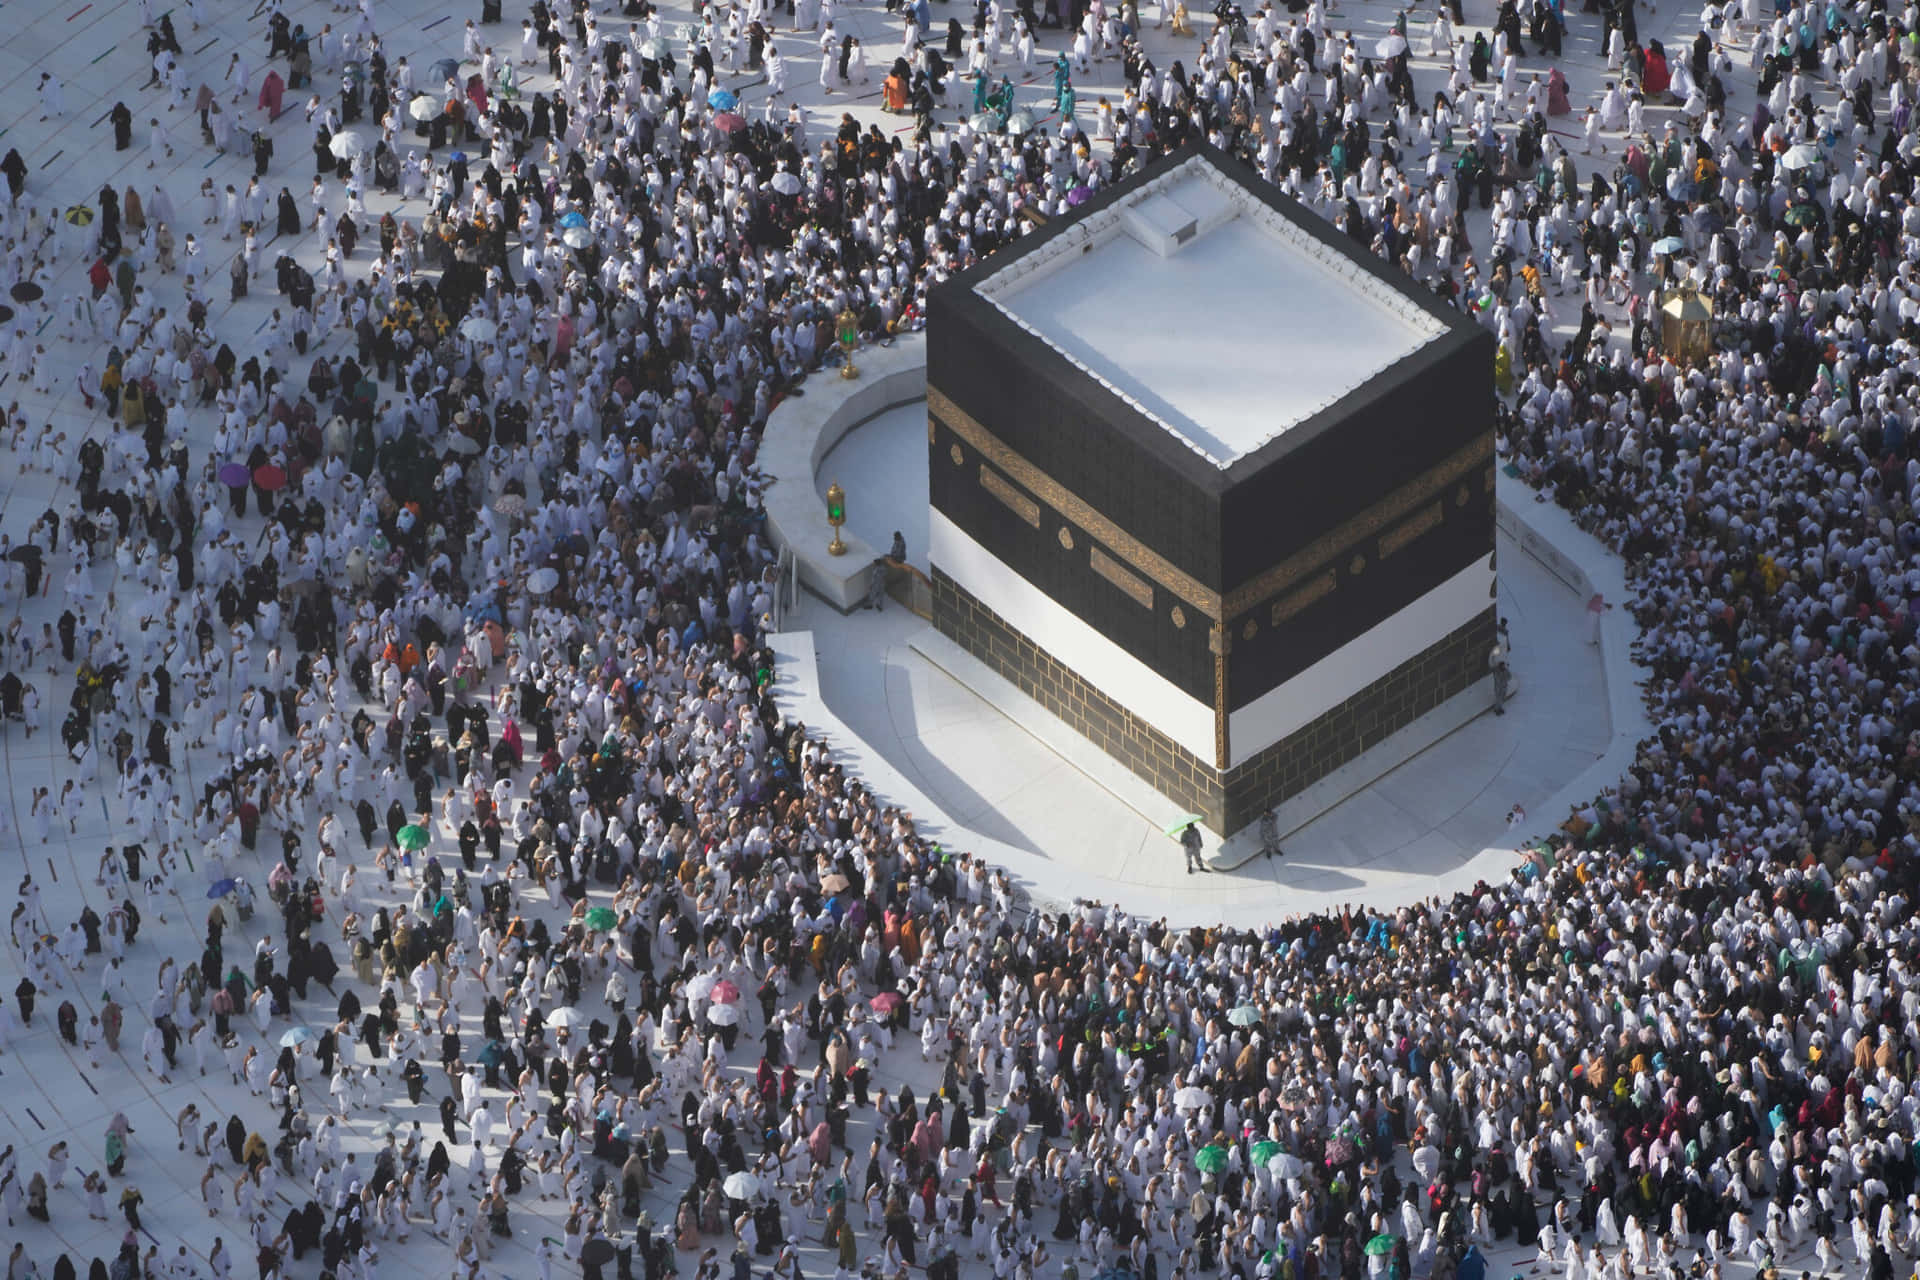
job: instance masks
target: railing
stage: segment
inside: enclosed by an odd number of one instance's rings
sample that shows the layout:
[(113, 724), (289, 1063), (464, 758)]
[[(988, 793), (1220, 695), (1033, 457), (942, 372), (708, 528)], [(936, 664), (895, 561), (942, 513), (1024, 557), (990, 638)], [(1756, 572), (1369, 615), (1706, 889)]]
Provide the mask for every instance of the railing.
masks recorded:
[(790, 546), (781, 548), (776, 563), (776, 579), (774, 585), (772, 616), (772, 630), (777, 633), (784, 630), (787, 613), (798, 604), (798, 563), (797, 558)]

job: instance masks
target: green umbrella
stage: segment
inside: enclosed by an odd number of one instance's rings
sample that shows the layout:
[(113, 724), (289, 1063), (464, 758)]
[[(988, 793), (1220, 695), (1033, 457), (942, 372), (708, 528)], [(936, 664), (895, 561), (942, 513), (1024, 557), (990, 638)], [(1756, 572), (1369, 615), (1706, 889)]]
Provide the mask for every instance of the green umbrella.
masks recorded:
[(1257, 1024), (1262, 1020), (1260, 1011), (1253, 1005), (1242, 1005), (1230, 1011), (1228, 1019), (1231, 1024), (1240, 1027), (1247, 1027)]
[(589, 929), (600, 931), (610, 930), (615, 926), (617, 919), (615, 912), (609, 908), (603, 907), (595, 907), (588, 910), (585, 916), (585, 922)]
[(1253, 1144), (1251, 1151), (1252, 1160), (1255, 1166), (1264, 1166), (1274, 1156), (1282, 1153), (1283, 1149), (1280, 1143), (1269, 1140), (1263, 1140)]
[(1205, 821), (1203, 815), (1189, 813), (1177, 819), (1163, 829), (1164, 834), (1170, 838), (1177, 839), (1188, 826)]
[(1364, 1253), (1369, 1256), (1380, 1256), (1390, 1254), (1398, 1241), (1398, 1237), (1390, 1234), (1379, 1234), (1370, 1239), (1364, 1247)]
[(423, 825), (411, 824), (400, 828), (397, 837), (397, 842), (403, 850), (416, 851), (425, 847), (429, 841), (429, 833)]
[(1207, 1145), (1195, 1153), (1194, 1162), (1195, 1167), (1205, 1174), (1217, 1174), (1224, 1170), (1228, 1161), (1228, 1155), (1225, 1149), (1217, 1145)]

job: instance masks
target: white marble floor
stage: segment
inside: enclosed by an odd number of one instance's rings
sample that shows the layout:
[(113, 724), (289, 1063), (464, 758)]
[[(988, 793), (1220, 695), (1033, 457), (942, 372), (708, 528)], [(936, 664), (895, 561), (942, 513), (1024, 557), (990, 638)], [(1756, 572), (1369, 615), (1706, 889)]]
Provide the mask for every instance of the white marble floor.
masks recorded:
[[(1388, 902), (1470, 874), (1514, 801), (1548, 814), (1554, 789), (1595, 745), (1571, 724), (1589, 724), (1600, 668), (1561, 623), (1553, 586), (1508, 560), (1522, 687), (1513, 717), (1456, 734), (1449, 754), (1476, 753), (1472, 779), (1434, 777), (1411, 765), (1348, 812), (1335, 811), (1295, 840), (1287, 861), (1237, 878), (1184, 885), (1145, 817), (911, 655), (909, 644), (920, 624), (898, 612), (851, 621), (814, 610), (801, 620), (823, 637), (820, 686), (858, 729), (901, 745), (902, 770), (873, 757), (874, 775), (952, 807), (928, 820), (954, 833), (985, 832), (981, 843), (1040, 891), (1165, 901), (1167, 911), (1247, 922), (1353, 896)], [(160, 91), (140, 88), (149, 68), (136, 0), (0, 0), (0, 150), (17, 147), (31, 168), (25, 202), (47, 214), (92, 201), (101, 183), (168, 194), (180, 238), (193, 231), (201, 251), (171, 277), (143, 268), (142, 285), (179, 308), (186, 269), (214, 282), (210, 326), (244, 358), (255, 352), (274, 306), (270, 274), (240, 303), (228, 303), (223, 281), (236, 246), (202, 224), (196, 194), (203, 180), (244, 186), (251, 165), (205, 147), (189, 110), (170, 110)], [(229, 1197), (220, 1217), (208, 1217), (198, 1199), (203, 1160), (172, 1147), (174, 1114), (191, 1101), (212, 1118), (237, 1113), (266, 1134), (275, 1131), (266, 1103), (187, 1063), (164, 1080), (140, 1063), (142, 988), (164, 957), (194, 955), (204, 908), (198, 873), (182, 875), (179, 901), (151, 919), (128, 955), (132, 970), (127, 1039), (98, 1065), (46, 1030), (58, 1002), (71, 998), (84, 1019), (102, 1004), (98, 957), (44, 996), (34, 1030), (0, 1050), (0, 1146), (12, 1145), (24, 1175), (41, 1166), (52, 1143), (70, 1142), (76, 1171), (98, 1167), (105, 1123), (123, 1110), (136, 1127), (126, 1179), (146, 1194), (144, 1246), (185, 1247), (200, 1265), (221, 1236), (250, 1276), (249, 1248)], [(38, 387), (25, 367), (0, 368), (0, 397), (64, 437), (40, 465), (30, 450), (0, 458), (0, 528), (18, 539), (43, 510), (70, 502), (69, 467), (80, 441), (114, 429), (83, 405), (73, 380), (83, 365), (102, 366), (105, 342), (69, 333), (55, 308), (86, 290), (85, 261), (68, 230), (45, 239), (31, 270), (47, 296), (8, 321), (46, 349), (46, 380)], [(68, 681), (34, 671), (50, 728), (29, 740), (17, 724), (0, 733), (0, 802), (14, 817), (0, 836), (0, 864), (10, 878), (31, 873), (54, 922), (105, 902), (92, 876), (103, 846), (119, 842), (126, 810), (104, 782), (44, 841), (20, 829), (33, 789), (66, 781), (54, 734)], [(244, 47), (264, 73), (264, 15), (251, 0), (206, 0), (207, 26), (194, 29), (184, 4), (173, 5), (187, 85), (220, 84), (231, 52)], [(450, 7), (441, 0), (372, 0), (388, 53), (421, 64), (459, 52), (461, 28), (478, 4)], [(88, 1219), (72, 1173), (48, 1224), (9, 1224), (45, 1275), (62, 1250), (84, 1260), (113, 1252), (124, 1228)], [(879, 113), (877, 84), (854, 96), (819, 91), (813, 37), (783, 32), (797, 95), (817, 136), (848, 110), (897, 134), (904, 122)], [(532, 1246), (560, 1228), (558, 1205), (524, 1202), (489, 1267), (496, 1275), (533, 1276)], [(306, 131), (299, 109), (268, 125), (249, 101), (238, 108), (247, 127), (264, 127), (278, 150), (268, 188), (307, 186)], [(1579, 106), (1598, 98), (1605, 77), (1598, 18), (1569, 7), (1573, 29), (1563, 61)], [(873, 0), (842, 4), (842, 30), (864, 39), (881, 69), (899, 46), (896, 22)], [(388, 1274), (447, 1275), (447, 1247), (418, 1230), (410, 1244), (382, 1243)], [(350, 1121), (349, 1149), (369, 1150), (375, 1123), (434, 1119), (396, 1088)], [(1333, 21), (1365, 40), (1384, 32), (1401, 6), (1386, 0), (1341, 0)], [(65, 555), (53, 557), (53, 594), (0, 606), (0, 624), (17, 615), (36, 633), (60, 612)], [(1684, 0), (1642, 15), (1643, 36), (1689, 36), (1699, 4)], [(1110, 61), (1079, 81), (1081, 111), (1120, 91), (1120, 68)], [(122, 98), (134, 109), (136, 147), (116, 153), (104, 116)], [(285, 11), (312, 31), (347, 19), (322, 0), (292, 0)], [(900, 1049), (880, 1064), (879, 1078), (925, 1085), (916, 1052)], [(314, 266), (322, 246), (311, 235), (263, 245), (264, 262), (285, 251)], [(64, 81), (64, 110), (46, 120), (35, 87), (44, 69)], [(1196, 45), (1150, 29), (1145, 42), (1158, 61), (1192, 57)], [(203, 413), (179, 418), (197, 459), (205, 455), (213, 426)], [(173, 152), (148, 167), (148, 120), (165, 122)], [(0, 947), (0, 994), (8, 998), (21, 973), (18, 954)], [(833, 1267), (806, 1231), (805, 1273), (829, 1275)], [(515, 41), (524, 5), (513, 3), (491, 41)], [(1431, 5), (1408, 6), (1416, 49), (1423, 49)], [(1429, 96), (1441, 74), (1431, 59), (1416, 58), (1416, 76)], [(759, 85), (743, 75), (728, 80), (757, 111)], [(671, 0), (665, 7), (674, 26), (693, 18), (690, 0)], [(237, 950), (261, 936), (265, 916), (230, 937)], [(311, 1022), (323, 1019), (332, 1003), (321, 997), (298, 1011)], [(671, 1208), (671, 1188), (646, 1201), (656, 1219)], [(210, 761), (185, 752), (187, 777), (204, 776)], [(1470, 0), (1469, 17), (1489, 21), (1491, 0)], [(936, 4), (936, 17), (968, 16), (965, 4)], [(305, 1195), (291, 1185), (273, 1199), (282, 1208)], [(96, 585), (103, 594), (119, 585), (109, 564)], [(542, 67), (527, 77), (527, 92), (549, 86)], [(1093, 854), (1119, 887), (1092, 879)], [(1749, 82), (1735, 87), (1736, 106), (1752, 101)], [(1059, 48), (1059, 33), (1046, 34), (1042, 60)], [(1501, 1249), (1496, 1269), (1528, 1256)], [(395, 203), (376, 196), (368, 202), (375, 217)]]
[[(786, 694), (808, 724), (824, 709), (881, 761), (918, 819), (955, 848), (986, 840), (1037, 900), (1093, 898), (1180, 922), (1250, 923), (1357, 902), (1384, 907), (1506, 876), (1518, 845), (1542, 834), (1609, 780), (1596, 766), (1634, 739), (1637, 724), (1616, 725), (1608, 682), (1635, 679), (1618, 646), (1611, 657), (1589, 643), (1586, 598), (1505, 539), (1500, 550), (1502, 614), (1512, 625), (1517, 692), (1504, 716), (1483, 715), (1290, 835), (1282, 860), (1255, 859), (1234, 871), (1191, 877), (1162, 828), (1176, 813), (1165, 799), (1003, 682), (991, 681), (904, 608), (843, 615), (811, 596), (787, 621), (788, 630), (811, 630), (817, 686), (800, 679)], [(846, 488), (850, 526), (882, 545), (895, 528), (925, 527), (926, 463), (923, 407), (903, 405), (852, 431), (829, 453), (817, 478)], [(1611, 557), (1569, 528), (1554, 529), (1578, 554), (1604, 566)], [(1218, 852), (1219, 863), (1238, 863), (1250, 833)], [(924, 542), (909, 534), (909, 559), (925, 565)], [(1529, 504), (1528, 494), (1503, 487), (1503, 498)]]

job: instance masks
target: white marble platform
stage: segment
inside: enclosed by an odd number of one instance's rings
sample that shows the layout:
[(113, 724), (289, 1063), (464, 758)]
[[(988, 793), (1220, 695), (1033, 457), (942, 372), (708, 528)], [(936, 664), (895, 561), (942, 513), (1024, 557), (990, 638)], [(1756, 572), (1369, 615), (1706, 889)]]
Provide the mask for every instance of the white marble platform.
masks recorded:
[[(1647, 728), (1629, 652), (1632, 626), (1621, 609), (1607, 612), (1600, 646), (1590, 643), (1589, 599), (1596, 589), (1618, 600), (1623, 590), (1618, 559), (1504, 474), (1499, 478), (1501, 613), (1512, 624), (1515, 691), (1506, 716), (1480, 715), (1348, 799), (1320, 798), (1277, 862), (1256, 860), (1230, 873), (1190, 877), (1162, 828), (1178, 811), (1142, 781), (904, 609), (845, 614), (811, 598), (789, 618), (776, 689), (784, 708), (818, 730), (890, 801), (907, 806), (934, 838), (999, 860), (1037, 902), (1094, 898), (1181, 923), (1249, 923), (1352, 903), (1387, 907), (1506, 877), (1521, 843), (1544, 834), (1620, 774)], [(901, 527), (924, 511), (924, 425), (907, 406), (846, 434), (831, 456), (851, 505), (873, 530)], [(1221, 864), (1239, 863), (1252, 832), (1210, 851)], [(909, 546), (909, 559), (924, 564), (924, 549)], [(1516, 805), (1527, 818), (1509, 826)]]

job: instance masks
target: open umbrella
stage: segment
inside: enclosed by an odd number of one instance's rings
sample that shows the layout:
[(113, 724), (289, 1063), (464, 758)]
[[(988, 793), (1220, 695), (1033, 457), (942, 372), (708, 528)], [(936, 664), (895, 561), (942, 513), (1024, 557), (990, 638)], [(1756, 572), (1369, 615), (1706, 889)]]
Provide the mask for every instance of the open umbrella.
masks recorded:
[(318, 1034), (311, 1027), (303, 1026), (296, 1026), (289, 1029), (282, 1034), (278, 1042), (281, 1047), (294, 1047), (318, 1038)]
[(872, 997), (869, 1002), (871, 1008), (876, 1012), (884, 1016), (891, 1014), (902, 1005), (902, 997), (896, 992), (881, 992)]
[(431, 64), (429, 72), (433, 79), (442, 81), (457, 77), (459, 69), (459, 60), (452, 57), (444, 57)]
[(741, 1011), (737, 1005), (727, 1004), (713, 1004), (707, 1009), (706, 1016), (707, 1020), (715, 1025), (724, 1026), (737, 1025), (741, 1019)]
[(1391, 1253), (1398, 1240), (1397, 1236), (1383, 1233), (1372, 1237), (1364, 1247), (1364, 1253), (1369, 1256), (1383, 1256)]
[(232, 878), (223, 878), (212, 883), (208, 889), (207, 898), (211, 900), (220, 898), (234, 891), (237, 881)]
[(252, 472), (244, 463), (231, 462), (222, 466), (217, 473), (219, 481), (231, 488), (243, 488), (251, 482)]
[(846, 891), (850, 886), (850, 880), (843, 874), (835, 872), (822, 877), (821, 882), (821, 889), (828, 894), (836, 894)]
[(397, 836), (397, 842), (403, 850), (416, 851), (423, 848), (428, 844), (430, 837), (426, 827), (419, 824), (408, 824), (400, 829)]
[(1005, 129), (1008, 134), (1017, 137), (1029, 132), (1034, 126), (1035, 122), (1031, 112), (1024, 110), (1018, 110), (1011, 113), (1007, 120)]
[(1186, 1086), (1175, 1093), (1174, 1102), (1178, 1110), (1197, 1110), (1210, 1106), (1212, 1099), (1206, 1091), (1195, 1086)]
[(569, 1006), (557, 1009), (544, 1017), (547, 1026), (562, 1028), (577, 1028), (585, 1025), (586, 1017), (577, 1009)]
[(706, 999), (719, 980), (717, 975), (710, 973), (698, 974), (684, 985), (683, 992), (689, 1002)]
[(1163, 828), (1163, 833), (1170, 838), (1178, 839), (1188, 826), (1205, 821), (1202, 815), (1189, 813), (1182, 816)]
[(1780, 162), (1783, 168), (1790, 170), (1798, 170), (1811, 168), (1819, 164), (1823, 158), (1818, 146), (1812, 143), (1803, 142), (1790, 147), (1782, 156)]
[(18, 302), (28, 303), (40, 300), (44, 295), (44, 291), (41, 286), (30, 281), (23, 281), (14, 285), (10, 292), (13, 299)]
[(480, 442), (473, 437), (456, 431), (448, 440), (446, 446), (447, 450), (456, 454), (470, 456), (483, 451)]
[(456, 150), (451, 152), (448, 158), (450, 163), (457, 164), (465, 164), (468, 159), (467, 155), (462, 151)]
[(525, 499), (522, 494), (509, 492), (503, 494), (494, 500), (493, 509), (499, 514), (509, 516), (517, 516), (525, 510)]
[(559, 216), (557, 221), (559, 226), (563, 228), (581, 227), (588, 225), (588, 218), (578, 210), (569, 210)]
[(577, 250), (586, 249), (592, 242), (592, 235), (586, 227), (575, 227), (565, 229), (560, 237), (567, 247)]
[(463, 336), (474, 342), (489, 342), (497, 335), (498, 325), (494, 320), (483, 315), (472, 315), (461, 322), (460, 331)]
[(1440, 1154), (1436, 1147), (1427, 1145), (1414, 1150), (1411, 1156), (1412, 1167), (1422, 1180), (1429, 1181), (1436, 1177), (1440, 1166)]
[(1397, 32), (1391, 32), (1376, 42), (1374, 48), (1375, 56), (1383, 59), (1396, 57), (1407, 52), (1408, 45), (1405, 37)]
[(1305, 1165), (1296, 1155), (1282, 1152), (1269, 1158), (1266, 1167), (1275, 1178), (1286, 1179), (1298, 1177), (1304, 1172)]
[(15, 312), (14, 308), (0, 304), (0, 324), (11, 320), (15, 317)]
[(638, 47), (638, 52), (643, 59), (658, 61), (668, 57), (669, 47), (666, 41), (651, 37), (641, 41)]
[(586, 924), (589, 929), (597, 931), (605, 931), (613, 929), (618, 921), (615, 911), (605, 907), (594, 907), (587, 911), (584, 918)]
[(558, 585), (559, 576), (556, 570), (546, 567), (532, 571), (525, 580), (525, 588), (528, 593), (534, 595), (544, 595)]
[(1208, 1145), (1199, 1149), (1194, 1155), (1194, 1166), (1205, 1174), (1217, 1174), (1224, 1170), (1228, 1162), (1228, 1154), (1224, 1148), (1216, 1145)]
[(1242, 1005), (1231, 1010), (1228, 1016), (1228, 1020), (1232, 1025), (1243, 1027), (1255, 1025), (1262, 1020), (1261, 1012), (1253, 1005)]
[(802, 190), (803, 184), (801, 179), (798, 175), (786, 170), (780, 170), (773, 175), (770, 184), (775, 192), (788, 196), (796, 195)]
[(1678, 237), (1669, 236), (1655, 242), (1651, 247), (1651, 252), (1657, 256), (1667, 256), (1684, 251), (1685, 245), (1684, 240)]
[(712, 125), (721, 132), (730, 135), (739, 132), (747, 127), (747, 120), (737, 112), (725, 111), (713, 116)]
[(741, 996), (741, 992), (737, 985), (729, 980), (723, 979), (716, 983), (710, 994), (710, 998), (717, 1003), (730, 1004), (737, 1002)]
[(710, 92), (707, 99), (709, 107), (718, 112), (732, 112), (738, 107), (738, 98), (734, 93), (723, 88), (716, 88)]
[(76, 204), (67, 209), (64, 218), (68, 223), (79, 226), (89, 226), (96, 216), (94, 209), (88, 206)]
[(338, 159), (351, 160), (366, 151), (366, 141), (358, 134), (343, 132), (333, 135), (328, 144), (330, 152)]
[(728, 1197), (738, 1200), (751, 1200), (762, 1193), (763, 1187), (758, 1175), (748, 1171), (739, 1171), (729, 1175), (723, 1182), (722, 1190)]
[(441, 106), (434, 98), (423, 94), (414, 98), (409, 105), (408, 112), (413, 120), (423, 123), (430, 122), (441, 114)]
[(287, 484), (287, 473), (278, 465), (267, 463), (253, 470), (251, 477), (253, 484), (266, 492), (276, 492)]
[(995, 133), (1003, 126), (1000, 117), (994, 112), (979, 112), (969, 118), (968, 123), (973, 130), (980, 133)]
[(1337, 1136), (1328, 1140), (1325, 1150), (1325, 1159), (1329, 1167), (1351, 1163), (1358, 1158), (1358, 1148), (1351, 1138), (1343, 1136)]
[(581, 1261), (584, 1267), (601, 1267), (614, 1260), (617, 1251), (613, 1243), (604, 1237), (596, 1237), (586, 1241), (582, 1246)]
[(1070, 207), (1077, 207), (1090, 199), (1093, 193), (1090, 188), (1083, 184), (1076, 186), (1068, 192), (1067, 202)]
[(1785, 222), (1790, 226), (1803, 229), (1817, 226), (1820, 220), (1820, 214), (1818, 206), (1807, 200), (1789, 205), (1783, 216)]
[(1264, 1166), (1275, 1156), (1283, 1153), (1283, 1149), (1279, 1143), (1271, 1140), (1262, 1140), (1253, 1144), (1250, 1149), (1250, 1156), (1253, 1163), (1258, 1166)]

